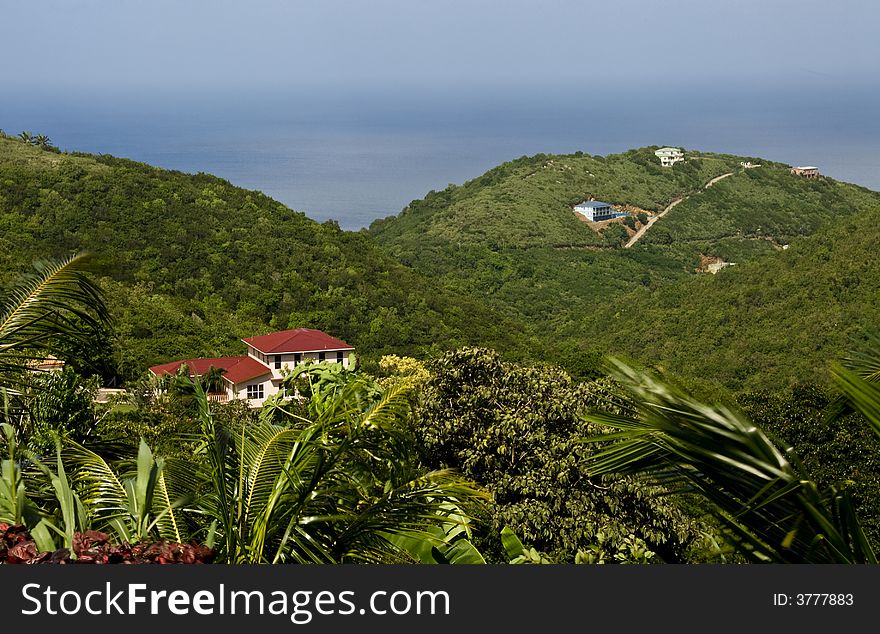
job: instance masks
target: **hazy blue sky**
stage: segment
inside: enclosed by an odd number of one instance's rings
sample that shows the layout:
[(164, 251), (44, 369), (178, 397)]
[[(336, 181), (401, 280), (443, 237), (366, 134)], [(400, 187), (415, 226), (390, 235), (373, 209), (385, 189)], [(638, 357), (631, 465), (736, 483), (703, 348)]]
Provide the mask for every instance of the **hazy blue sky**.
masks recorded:
[(185, 93), (210, 87), (231, 90), (263, 85), (286, 89), (315, 86), (440, 91), (449, 86), (523, 88), (533, 85), (583, 85), (648, 80), (676, 83), (713, 82), (713, 77), (741, 82), (837, 85), (876, 81), (880, 67), (880, 2), (869, 0), (610, 0), (601, 1), (373, 0), (354, 1), (200, 0), (0, 0), (3, 31), (0, 40), (0, 70), (6, 88), (83, 86), (118, 90), (133, 86), (149, 90), (169, 89)]

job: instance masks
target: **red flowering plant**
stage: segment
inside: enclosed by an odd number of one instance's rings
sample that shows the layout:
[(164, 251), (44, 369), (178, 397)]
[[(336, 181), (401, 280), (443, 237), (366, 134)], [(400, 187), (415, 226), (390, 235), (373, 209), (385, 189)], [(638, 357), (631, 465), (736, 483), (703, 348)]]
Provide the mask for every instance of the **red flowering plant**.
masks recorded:
[(32, 537), (24, 526), (0, 523), (0, 564), (161, 564), (194, 564), (211, 563), (216, 555), (213, 549), (193, 543), (185, 544), (164, 541), (150, 542), (111, 544), (108, 534), (97, 531), (76, 532), (73, 536), (72, 549), (62, 548), (52, 551), (40, 551)]

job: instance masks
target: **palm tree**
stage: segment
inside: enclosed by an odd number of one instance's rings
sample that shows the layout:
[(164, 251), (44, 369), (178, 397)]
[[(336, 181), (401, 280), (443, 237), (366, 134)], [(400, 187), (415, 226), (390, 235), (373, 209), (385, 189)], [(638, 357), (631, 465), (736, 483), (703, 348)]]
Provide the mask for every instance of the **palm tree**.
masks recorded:
[(26, 131), (22, 131), (18, 136), (20, 140), (21, 140), (26, 143), (32, 143), (33, 141), (33, 136), (30, 132)]
[(470, 520), (469, 509), (487, 498), (484, 493), (449, 470), (426, 472), (416, 463), (405, 426), (410, 400), (407, 388), (395, 386), (374, 397), (375, 384), (357, 376), (335, 390), (317, 390), (312, 401), (311, 420), (294, 415), (280, 400), (270, 403), (257, 424), (243, 420), (231, 425), (221, 424), (212, 414), (202, 392), (201, 397), (204, 442), (202, 451), (207, 463), (205, 490), (198, 495), (198, 508), (211, 522), (220, 556), (232, 563), (326, 563), (360, 561), (382, 562), (411, 560), (411, 540), (422, 540), (438, 547), (459, 536), (449, 526), (466, 526)]
[(87, 523), (92, 527), (114, 535), (117, 541), (135, 543), (157, 537), (179, 543), (188, 540), (190, 530), (179, 509), (191, 499), (187, 485), (187, 472), (175, 476), (174, 468), (178, 464), (155, 457), (145, 442), (141, 440), (137, 456), (131, 460), (124, 460), (112, 465), (101, 455), (69, 440), (63, 456), (68, 465), (75, 467), (71, 484), (83, 506)]
[(222, 368), (218, 368), (211, 366), (204, 374), (199, 377), (200, 382), (204, 391), (208, 393), (215, 393), (224, 392), (224, 387), (223, 376), (226, 372), (226, 370)]
[[(55, 471), (40, 461), (31, 451), (19, 445), (14, 427), (6, 423), (0, 423), (0, 441), (6, 452), (6, 457), (0, 460), (0, 523), (21, 524), (26, 526), (39, 549), (45, 551), (54, 550), (57, 536), (61, 538), (61, 544), (68, 549), (72, 547), (74, 531), (84, 529), (85, 512), (80, 500), (71, 487), (62, 462), (60, 440), (56, 439), (57, 466)], [(26, 485), (27, 478), (22, 467), (26, 462), (44, 476), (44, 491), (31, 491), (37, 496), (29, 495)]]
[[(844, 364), (835, 364), (832, 368), (832, 375), (843, 397), (849, 406), (858, 411), (864, 416), (876, 434), (880, 437), (880, 338), (875, 336), (870, 338), (865, 352), (854, 354), (844, 360)], [(838, 415), (845, 411), (836, 411)]]
[(33, 273), (24, 276), (18, 284), (9, 290), (0, 304), (0, 386), (14, 390), (19, 378), (30, 362), (43, 359), (60, 345), (90, 343), (94, 331), (106, 325), (110, 321), (101, 290), (88, 276), (89, 258), (84, 253), (62, 259), (36, 262)]
[(231, 563), (304, 563), (436, 561), (475, 562), (483, 560), (470, 543), (471, 512), (487, 495), (449, 470), (426, 472), (417, 462), (407, 434), (406, 418), (410, 403), (407, 388), (397, 386), (380, 393), (373, 382), (354, 375), (328, 389), (315, 389), (308, 418), (297, 416), (283, 400), (272, 401), (259, 420), (242, 417), (226, 423), (213, 413), (200, 381), (180, 375), (175, 382), (188, 381), (202, 426), (197, 450), (191, 462), (157, 458), (142, 441), (137, 458), (112, 463), (93, 451), (69, 441), (64, 453), (65, 464), (75, 467), (71, 485), (82, 505), (87, 525), (113, 534), (119, 540), (162, 538), (177, 542), (198, 541), (217, 548), (219, 560)]
[(36, 136), (31, 139), (32, 143), (37, 146), (44, 149), (51, 147), (51, 139), (47, 135), (41, 134)]
[[(612, 442), (589, 458), (588, 471), (593, 475), (609, 473), (639, 474), (674, 491), (696, 493), (745, 557), (757, 561), (811, 563), (876, 563), (876, 557), (860, 525), (851, 498), (844, 484), (821, 489), (804, 470), (793, 450), (775, 442), (744, 415), (724, 406), (707, 406), (644, 373), (616, 361), (613, 375), (631, 394), (636, 408), (630, 415), (596, 414), (588, 416), (590, 421), (616, 429), (616, 433), (589, 439), (595, 442)], [(880, 430), (880, 389), (853, 371), (838, 368), (838, 382), (860, 411)]]

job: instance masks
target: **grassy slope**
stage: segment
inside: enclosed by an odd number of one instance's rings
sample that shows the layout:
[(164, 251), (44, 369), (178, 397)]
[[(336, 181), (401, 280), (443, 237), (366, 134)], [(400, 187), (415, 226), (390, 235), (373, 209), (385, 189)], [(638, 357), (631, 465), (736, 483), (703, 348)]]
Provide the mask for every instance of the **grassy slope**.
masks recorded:
[(649, 148), (606, 157), (584, 155), (524, 157), (504, 164), (461, 186), (452, 186), (441, 192), (431, 192), (424, 200), (414, 201), (397, 216), (374, 222), (370, 231), (398, 257), (420, 265), (455, 268), (454, 264), (442, 261), (435, 262), (436, 256), (466, 254), (469, 248), (493, 251), (550, 247), (578, 247), (601, 246), (605, 241), (572, 213), (572, 205), (590, 197), (621, 205), (628, 204), (658, 211), (680, 194), (693, 190), (708, 179), (725, 171), (734, 164), (734, 157), (710, 156), (668, 169), (661, 168)]
[(490, 342), (501, 349), (529, 351), (515, 324), (486, 310), (480, 303), (450, 292), (385, 255), (365, 233), (344, 232), (334, 223), (319, 224), (259, 193), (238, 188), (221, 179), (204, 174), (190, 175), (106, 156), (60, 154), (38, 149), (12, 139), (0, 138), (0, 283), (5, 286), (35, 259), (86, 249), (97, 254), (117, 321), (117, 353), (125, 375), (132, 375), (150, 364), (184, 355), (211, 355), (238, 351), (238, 338), (275, 328), (306, 326), (322, 328), (353, 343), (368, 357), (389, 352), (421, 354), (469, 343)]
[(543, 320), (583, 309), (585, 298), (601, 299), (631, 289), (633, 284), (673, 280), (682, 273), (681, 267), (664, 255), (618, 252), (619, 240), (607, 240), (573, 215), (572, 206), (590, 196), (620, 205), (627, 204), (659, 212), (674, 198), (698, 188), (712, 177), (730, 170), (736, 163), (736, 157), (710, 155), (670, 169), (660, 167), (650, 148), (602, 158), (585, 155), (525, 157), (502, 165), (459, 187), (453, 186), (410, 204), (398, 217), (376, 221), (369, 230), (383, 246), (404, 263), (507, 310)]
[(857, 346), (865, 332), (876, 331), (880, 318), (880, 211), (880, 206), (837, 220), (809, 237), (793, 240), (789, 249), (723, 270), (719, 274), (694, 277), (656, 290), (638, 289), (593, 312), (567, 334), (585, 330), (595, 331), (605, 349), (651, 362), (662, 360), (667, 367), (688, 376), (719, 380), (732, 389), (772, 388), (803, 381), (825, 381), (829, 362)]
[[(525, 319), (543, 339), (554, 341), (557, 350), (625, 352), (652, 362), (669, 361), (671, 367), (691, 376), (718, 377), (732, 387), (756, 384), (742, 375), (745, 367), (771, 372), (763, 380), (783, 384), (794, 378), (813, 378), (812, 362), (824, 367), (829, 357), (840, 352), (843, 336), (816, 336), (813, 324), (840, 331), (827, 317), (876, 300), (870, 280), (853, 288), (846, 298), (822, 290), (813, 302), (797, 295), (800, 284), (819, 285), (831, 277), (820, 267), (795, 268), (788, 277), (775, 269), (778, 256), (785, 263), (798, 252), (797, 242), (828, 224), (880, 210), (880, 193), (832, 180), (809, 181), (791, 176), (786, 166), (750, 157), (688, 153), (701, 158), (670, 169), (660, 168), (649, 147), (606, 158), (583, 156), (540, 156), (507, 163), (470, 182), (413, 202), (399, 217), (375, 222), (370, 231), (401, 261)], [(686, 199), (652, 227), (633, 249), (621, 249), (572, 217), (571, 205), (587, 196), (658, 211), (682, 193), (695, 191), (711, 177), (729, 171), (734, 175)], [(743, 312), (738, 303), (712, 290), (726, 282), (739, 289), (728, 292), (768, 312), (759, 321), (751, 320), (720, 339), (712, 323), (736, 321)], [(738, 263), (716, 278), (694, 272), (702, 253)], [(815, 353), (791, 361), (791, 351), (810, 340)], [(834, 234), (844, 247), (858, 253), (869, 245), (845, 242), (846, 231)], [(691, 297), (704, 302), (705, 310), (697, 313), (687, 308)], [(764, 164), (756, 170), (739, 169), (741, 159)], [(704, 349), (714, 349), (724, 341), (728, 351), (704, 356)], [(788, 323), (804, 326), (794, 333), (774, 325)], [(670, 323), (668, 331), (655, 325), (659, 319)], [(793, 243), (790, 252), (782, 251), (782, 244)], [(754, 269), (745, 266), (751, 262), (765, 262)]]
[[(513, 357), (545, 358), (577, 371), (584, 352), (611, 351), (663, 362), (690, 376), (718, 377), (733, 388), (819, 376), (828, 359), (845, 348), (846, 336), (870, 321), (877, 298), (870, 246), (880, 194), (830, 180), (813, 182), (791, 177), (778, 163), (735, 175), (677, 205), (634, 249), (623, 249), (573, 217), (570, 206), (588, 196), (656, 211), (716, 175), (736, 169), (741, 157), (688, 153), (700, 159), (661, 169), (649, 148), (606, 157), (541, 155), (509, 162), (468, 183), (414, 201), (399, 217), (375, 222), (369, 233), (344, 233), (333, 223), (318, 224), (264, 196), (208, 175), (185, 175), (107, 156), (56, 154), (0, 137), (0, 282), (6, 284), (33, 259), (86, 248), (99, 254), (118, 326), (117, 357), (127, 376), (154, 362), (182, 355), (211, 355), (238, 351), (237, 337), (268, 330), (310, 324), (349, 339), (370, 357), (387, 352), (423, 354), (472, 342), (497, 347)], [(738, 262), (715, 277), (693, 274), (700, 252)], [(372, 236), (403, 263), (403, 267), (376, 247)]]
[(810, 235), (826, 223), (840, 217), (877, 207), (880, 197), (876, 192), (830, 179), (806, 180), (791, 176), (787, 166), (770, 163), (756, 169), (739, 171), (734, 176), (719, 182), (708, 190), (683, 202), (647, 233), (639, 244), (641, 249), (672, 255), (686, 267), (697, 264), (699, 253), (721, 257), (726, 261), (742, 261), (777, 250), (797, 237)]

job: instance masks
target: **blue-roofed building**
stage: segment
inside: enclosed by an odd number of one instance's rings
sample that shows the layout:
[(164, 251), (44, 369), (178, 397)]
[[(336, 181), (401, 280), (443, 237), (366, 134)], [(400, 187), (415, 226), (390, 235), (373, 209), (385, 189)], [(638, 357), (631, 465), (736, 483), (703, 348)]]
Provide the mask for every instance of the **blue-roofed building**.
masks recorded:
[(584, 216), (588, 221), (595, 222), (615, 218), (617, 214), (613, 207), (608, 203), (600, 201), (591, 200), (582, 202), (574, 207), (574, 212)]

